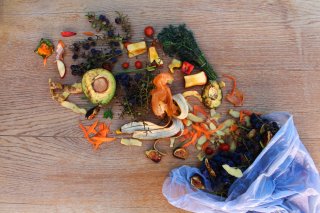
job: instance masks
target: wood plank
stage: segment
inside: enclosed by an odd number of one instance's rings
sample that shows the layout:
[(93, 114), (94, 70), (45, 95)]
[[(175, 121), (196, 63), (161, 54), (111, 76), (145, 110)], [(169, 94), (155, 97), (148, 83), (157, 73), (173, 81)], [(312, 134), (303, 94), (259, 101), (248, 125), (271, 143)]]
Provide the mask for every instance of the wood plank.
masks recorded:
[[(56, 211), (69, 211), (77, 209), (79, 211), (101, 211), (107, 208), (114, 209), (115, 212), (121, 211), (130, 212), (146, 212), (151, 209), (158, 209), (164, 212), (180, 212), (169, 205), (162, 195), (161, 190), (163, 181), (171, 169), (175, 168), (181, 165), (188, 165), (193, 166), (199, 164), (194, 155), (185, 161), (177, 160), (171, 155), (165, 156), (160, 164), (156, 164), (144, 157), (143, 151), (149, 148), (152, 143), (146, 141), (142, 147), (127, 147), (117, 143), (104, 145), (101, 150), (93, 151), (88, 143), (81, 139), (72, 138), (30, 137), (0, 136), (0, 157), (1, 161), (0, 170), (0, 194), (6, 194), (0, 198), (0, 206), (9, 209), (14, 207), (21, 208), (40, 209), (45, 208)], [(319, 139), (303, 139), (308, 150), (313, 150)], [(315, 164), (319, 165), (320, 161), (319, 155), (312, 153)], [(170, 152), (169, 147), (165, 144), (160, 144), (163, 151)]]
[[(195, 156), (185, 161), (175, 159), (170, 155), (164, 157), (165, 167), (161, 163), (156, 164), (145, 157), (143, 152), (153, 144), (149, 142), (144, 143), (142, 147), (127, 147), (117, 143), (109, 144), (97, 151), (93, 151), (90, 145), (82, 139), (72, 138), (30, 137), (6, 137), (0, 136), (0, 143), (1, 147), (0, 154), (1, 161), (0, 172), (0, 194), (6, 194), (0, 198), (0, 204), (20, 204), (46, 206), (58, 206), (58, 208), (68, 207), (73, 208), (77, 205), (78, 210), (89, 208), (93, 210), (97, 207), (104, 209), (108, 207), (131, 212), (144, 211), (152, 209), (160, 209), (164, 211), (178, 212), (167, 203), (161, 192), (163, 181), (171, 169), (183, 164), (194, 165), (198, 163)], [(164, 150), (169, 151), (169, 147), (163, 145)]]
[[(84, 118), (63, 108), (50, 99), (47, 82), (49, 77), (59, 80), (53, 56), (48, 59), (48, 68), (43, 68), (41, 58), (32, 52), (41, 37), (47, 37), (56, 42), (61, 38), (59, 34), (61, 30), (72, 30), (79, 32), (91, 30), (84, 16), (89, 11), (101, 11), (111, 14), (116, 10), (124, 12), (129, 15), (134, 31), (134, 40), (141, 39), (145, 25), (153, 25), (158, 33), (167, 24), (186, 23), (194, 32), (200, 46), (219, 74), (229, 73), (237, 77), (239, 88), (244, 91), (246, 98), (244, 107), (266, 113), (274, 111), (288, 111), (293, 114), (296, 126), (303, 142), (313, 158), (319, 171), (320, 166), (318, 130), (320, 126), (319, 106), (320, 102), (320, 57), (320, 30), (319, 13), (320, 1), (311, 0), (283, 1), (268, 0), (250, 1), (241, 0), (219, 1), (203, 0), (199, 1), (183, 0), (165, 1), (153, 0), (126, 1), (120, 0), (115, 2), (74, 0), (68, 1), (4, 0), (0, 2), (0, 81), (0, 209), (5, 212), (184, 212), (169, 205), (161, 193), (162, 184), (171, 169), (184, 164), (191, 165), (198, 165), (194, 151), (187, 161), (176, 160), (170, 155), (166, 156), (160, 164), (155, 164), (144, 157), (143, 151), (151, 147), (152, 142), (145, 142), (142, 147), (125, 147), (118, 143), (104, 145), (101, 150), (94, 152), (83, 138), (77, 123)], [(119, 101), (114, 101), (112, 105), (116, 115), (111, 127), (114, 130), (129, 119), (120, 119), (118, 115), (121, 110)], [(172, 88), (174, 92), (184, 92), (182, 75), (176, 74)], [(61, 81), (66, 84), (81, 80), (77, 77), (73, 77), (69, 74)], [(79, 36), (63, 39), (68, 46), (74, 41), (86, 37)], [(78, 96), (70, 99), (88, 108), (87, 103)], [(65, 61), (68, 66), (72, 64), (71, 53), (68, 49), (65, 56)], [(218, 110), (224, 114), (231, 106), (225, 102)], [(163, 143), (160, 148), (170, 151)], [(102, 119), (101, 113), (97, 118)]]

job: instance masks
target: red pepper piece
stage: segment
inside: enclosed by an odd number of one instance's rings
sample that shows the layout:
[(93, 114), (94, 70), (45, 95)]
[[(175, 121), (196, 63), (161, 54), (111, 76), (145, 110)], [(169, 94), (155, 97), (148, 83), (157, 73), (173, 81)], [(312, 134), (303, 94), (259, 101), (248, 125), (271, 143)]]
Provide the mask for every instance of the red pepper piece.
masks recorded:
[(61, 36), (66, 37), (70, 37), (76, 35), (77, 33), (69, 31), (63, 31), (62, 33), (61, 31)]
[(183, 62), (181, 69), (181, 73), (182, 72), (189, 75), (193, 70), (194, 69), (194, 65), (189, 63), (190, 62), (185, 62), (187, 61)]

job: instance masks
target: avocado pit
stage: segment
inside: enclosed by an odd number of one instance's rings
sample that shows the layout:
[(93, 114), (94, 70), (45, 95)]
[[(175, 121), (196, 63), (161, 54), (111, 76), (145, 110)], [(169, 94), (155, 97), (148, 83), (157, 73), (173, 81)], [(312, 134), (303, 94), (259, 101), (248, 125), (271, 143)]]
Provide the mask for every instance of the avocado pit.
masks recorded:
[(95, 92), (100, 93), (101, 93), (105, 92), (108, 88), (109, 84), (108, 85), (108, 80), (106, 78), (102, 77), (99, 77), (95, 78), (92, 84), (92, 86)]

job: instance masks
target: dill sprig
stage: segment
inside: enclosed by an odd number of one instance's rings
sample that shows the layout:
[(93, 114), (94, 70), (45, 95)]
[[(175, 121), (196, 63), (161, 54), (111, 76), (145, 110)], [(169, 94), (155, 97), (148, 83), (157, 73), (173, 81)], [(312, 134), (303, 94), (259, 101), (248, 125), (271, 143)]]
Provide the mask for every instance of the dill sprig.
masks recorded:
[(170, 25), (167, 27), (163, 28), (161, 32), (158, 34), (158, 38), (163, 47), (164, 52), (171, 57), (178, 56), (181, 60), (196, 64), (200, 68), (204, 70), (209, 80), (213, 81), (217, 79), (217, 75), (213, 69), (213, 68), (206, 59), (204, 55), (201, 51), (193, 35), (192, 31), (188, 30), (184, 24), (177, 26)]

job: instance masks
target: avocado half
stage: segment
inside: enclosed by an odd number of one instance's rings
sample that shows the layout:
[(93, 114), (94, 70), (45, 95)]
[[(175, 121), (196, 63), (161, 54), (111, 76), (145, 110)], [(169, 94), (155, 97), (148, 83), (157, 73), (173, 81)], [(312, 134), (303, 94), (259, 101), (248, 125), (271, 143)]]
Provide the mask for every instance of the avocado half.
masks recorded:
[(116, 83), (115, 79), (113, 75), (110, 71), (103, 69), (93, 69), (88, 71), (83, 75), (82, 82), (82, 88), (84, 93), (87, 97), (93, 104), (104, 105), (108, 104), (111, 101), (115, 94), (116, 87)]

